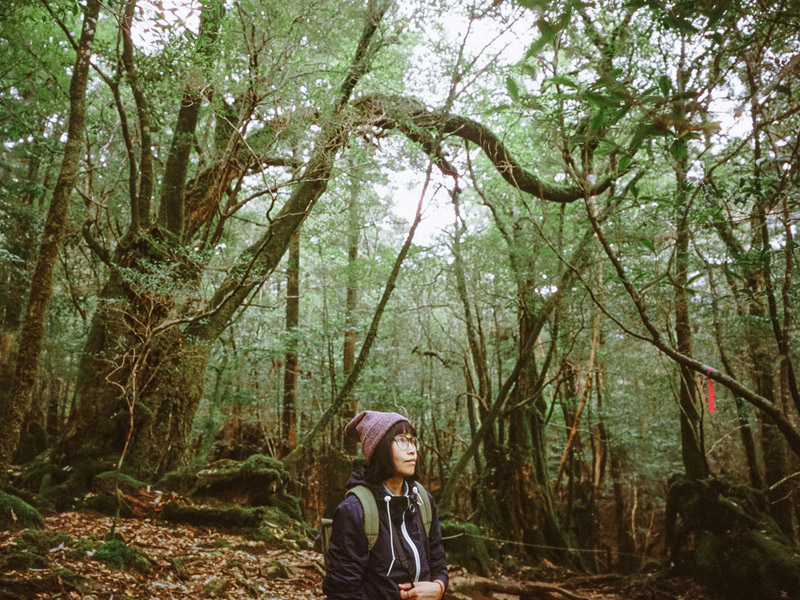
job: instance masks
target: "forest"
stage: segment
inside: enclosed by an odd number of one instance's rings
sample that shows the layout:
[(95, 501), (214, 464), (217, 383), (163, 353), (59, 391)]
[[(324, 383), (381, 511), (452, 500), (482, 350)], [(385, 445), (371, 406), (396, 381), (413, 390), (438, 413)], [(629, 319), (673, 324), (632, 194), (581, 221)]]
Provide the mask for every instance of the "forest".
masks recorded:
[(417, 476), (437, 502), (452, 579), (445, 598), (800, 599), (800, 413), (797, 242), (800, 202), (800, 5), (795, 0), (457, 0), (5, 0), (0, 9), (0, 598), (321, 598), (322, 562), (313, 545), (319, 520), (335, 510), (360, 451), (342, 428), (359, 410), (397, 411), (415, 423), (420, 442)]

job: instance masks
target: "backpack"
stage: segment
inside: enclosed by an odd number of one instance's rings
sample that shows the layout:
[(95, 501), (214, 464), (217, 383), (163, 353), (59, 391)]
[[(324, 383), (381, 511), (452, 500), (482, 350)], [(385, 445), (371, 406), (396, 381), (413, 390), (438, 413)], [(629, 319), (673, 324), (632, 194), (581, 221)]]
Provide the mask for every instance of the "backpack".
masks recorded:
[[(362, 506), (364, 514), (364, 527), (368, 544), (368, 549), (372, 550), (378, 540), (379, 526), (379, 516), (377, 504), (373, 492), (364, 485), (358, 485), (347, 491), (346, 497), (352, 495), (357, 497)], [(420, 508), (420, 514), (426, 536), (429, 535), (432, 518), (432, 510), (430, 500), (426, 491), (420, 483), (415, 482), (420, 497), (422, 501)], [(333, 519), (322, 518), (319, 530), (320, 549), (323, 559), (326, 569), (328, 565), (327, 553), (329, 548), (333, 524)]]

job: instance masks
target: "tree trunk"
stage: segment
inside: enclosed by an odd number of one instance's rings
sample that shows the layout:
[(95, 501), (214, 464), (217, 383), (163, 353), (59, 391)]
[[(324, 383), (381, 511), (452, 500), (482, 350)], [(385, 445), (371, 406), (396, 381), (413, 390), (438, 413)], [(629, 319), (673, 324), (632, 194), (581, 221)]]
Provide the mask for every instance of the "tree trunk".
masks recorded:
[(65, 227), (69, 199), (76, 182), (82, 149), (85, 120), (85, 103), (89, 66), (95, 34), (100, 5), (99, 0), (87, 0), (81, 35), (76, 52), (76, 59), (69, 90), (70, 111), (67, 138), (61, 168), (47, 215), (31, 286), (31, 290), (21, 330), (20, 338), (25, 340), (18, 352), (12, 389), (0, 414), (0, 471), (4, 471), (10, 463), (18, 442), (21, 424), (27, 410), (37, 371), (44, 332), (47, 306), (52, 295), (53, 273)]
[(518, 407), (509, 413), (507, 446), (503, 450), (504, 460), (497, 460), (493, 485), (503, 518), (501, 531), (513, 539), (529, 544), (564, 549), (560, 550), (545, 549), (531, 550), (531, 554), (569, 560), (575, 557), (564, 552), (569, 546), (556, 513), (548, 468), (544, 424), (546, 408), (541, 388), (548, 367), (547, 362), (538, 370), (533, 354), (526, 351), (525, 344), (538, 338), (540, 315), (534, 311), (533, 281), (518, 281), (520, 358), (523, 362), (511, 402)]
[[(688, 163), (688, 147), (685, 139), (678, 139), (673, 144), (675, 158), (676, 192), (675, 216), (676, 222), (676, 244), (674, 264), (674, 276), (675, 328), (678, 352), (691, 356), (691, 327), (688, 296), (689, 250), (690, 233), (688, 227), (688, 210), (689, 206), (686, 179), (686, 174)], [(693, 374), (688, 368), (678, 364), (679, 378), (679, 400), (681, 443), (683, 464), (687, 476), (692, 479), (701, 479), (708, 475), (709, 469), (705, 456), (702, 425), (699, 413)], [(677, 74), (677, 85), (680, 98), (685, 90), (683, 65), (685, 60), (685, 40), (681, 42), (681, 65)], [(675, 102), (673, 114), (677, 121), (686, 122), (686, 110), (681, 99)]]
[(299, 233), (295, 233), (290, 244), (286, 275), (287, 279), (286, 298), (286, 323), (287, 349), (285, 354), (281, 436), (282, 450), (282, 455), (286, 455), (297, 446), (297, 408), (298, 342), (297, 338), (299, 322), (299, 274), (300, 252), (300, 238)]
[(35, 235), (33, 204), (34, 196), (32, 191), (37, 184), (40, 160), (35, 154), (29, 164), (27, 176), (27, 190), (21, 197), (19, 207), (20, 212), (14, 222), (12, 233), (7, 237), (8, 249), (17, 259), (0, 277), (0, 315), (2, 319), (0, 326), (0, 406), (4, 405), (13, 382), (15, 359), (18, 347), (18, 336), (25, 306), (25, 297), (32, 259), (32, 250), (36, 242)]
[[(348, 259), (346, 301), (345, 310), (345, 327), (343, 351), (343, 375), (346, 380), (353, 371), (355, 360), (356, 335), (355, 328), (355, 314), (357, 302), (357, 280), (356, 271), (360, 234), (360, 222), (358, 212), (358, 199), (360, 187), (358, 180), (354, 176), (350, 182), (350, 197), (348, 205)], [(344, 422), (348, 422), (357, 414), (358, 402), (352, 393), (345, 401), (341, 415)], [(357, 451), (357, 439), (344, 438), (344, 450), (347, 455), (355, 455)], [(355, 169), (356, 165), (351, 162), (351, 169)]]

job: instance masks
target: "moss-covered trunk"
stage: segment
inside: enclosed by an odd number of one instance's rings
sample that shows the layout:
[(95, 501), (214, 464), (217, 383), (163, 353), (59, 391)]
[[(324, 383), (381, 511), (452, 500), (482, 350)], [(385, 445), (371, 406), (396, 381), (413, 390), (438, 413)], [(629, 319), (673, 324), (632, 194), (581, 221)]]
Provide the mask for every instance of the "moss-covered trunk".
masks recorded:
[[(77, 405), (68, 433), (59, 445), (58, 458), (63, 464), (73, 464), (85, 458), (119, 461), (123, 455), (125, 468), (148, 480), (180, 465), (186, 454), (192, 425), (202, 394), (205, 371), (213, 344), (253, 289), (271, 275), (303, 220), (326, 189), (336, 156), (350, 132), (344, 112), (355, 85), (366, 71), (378, 46), (371, 41), (389, 4), (372, 5), (352, 65), (342, 85), (336, 102), (290, 197), (258, 240), (244, 250), (200, 315), (192, 304), (182, 305), (168, 292), (161, 294), (137, 287), (135, 277), (125, 280), (119, 268), (147, 276), (154, 263), (173, 270), (170, 278), (182, 277), (187, 288), (194, 288), (196, 275), (203, 265), (186, 264), (181, 251), (173, 255), (152, 241), (163, 236), (173, 245), (196, 229), (190, 220), (188, 229), (181, 228), (188, 213), (182, 208), (164, 207), (162, 227), (154, 227), (146, 238), (131, 230), (114, 253), (110, 278), (103, 292), (103, 301), (95, 314), (79, 370)], [(212, 168), (208, 180), (199, 176), (196, 188), (185, 194), (179, 189), (162, 193), (161, 204), (188, 203), (198, 193), (217, 205), (230, 173)], [(168, 164), (165, 180), (176, 178), (188, 156), (185, 147), (176, 142), (170, 152), (178, 158)], [(196, 121), (192, 115), (180, 115), (176, 136), (187, 136)], [(219, 14), (204, 14), (202, 22), (210, 26), (209, 37), (213, 37)], [(164, 236), (163, 224), (170, 229)]]
[[(531, 352), (522, 368), (510, 403), (516, 407), (508, 417), (508, 433), (502, 454), (489, 462), (498, 465), (491, 475), (492, 502), (485, 502), (486, 507), (495, 505), (498, 509), (494, 515), (504, 536), (530, 545), (530, 554), (552, 556), (559, 552), (559, 559), (570, 558), (561, 551), (533, 549), (537, 546), (566, 549), (568, 544), (563, 532), (555, 509), (547, 464), (546, 445), (544, 437), (544, 416), (546, 408), (541, 392), (542, 374), (548, 369), (546, 364), (539, 370)], [(540, 330), (538, 315), (534, 312), (533, 285), (529, 280), (518, 283), (520, 305), (519, 316), (520, 344), (524, 345), (531, 335)], [(521, 345), (520, 353), (525, 352)]]
[(20, 336), (26, 342), (21, 345), (17, 356), (14, 377), (10, 392), (0, 409), (0, 470), (4, 471), (10, 463), (18, 442), (21, 425), (28, 408), (38, 366), (44, 333), (47, 307), (53, 291), (53, 274), (66, 224), (66, 218), (70, 196), (77, 180), (83, 141), (86, 112), (86, 94), (90, 61), (100, 7), (99, 0), (89, 0), (85, 8), (81, 35), (76, 50), (76, 58), (69, 90), (70, 111), (67, 136), (61, 168), (54, 190), (47, 216), (32, 280), (30, 293)]

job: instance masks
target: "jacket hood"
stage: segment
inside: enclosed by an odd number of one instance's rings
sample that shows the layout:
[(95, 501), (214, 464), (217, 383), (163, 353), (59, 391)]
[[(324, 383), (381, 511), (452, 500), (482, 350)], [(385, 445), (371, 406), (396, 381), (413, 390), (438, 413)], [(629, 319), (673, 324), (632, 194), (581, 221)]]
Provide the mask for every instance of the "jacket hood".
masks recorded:
[[(373, 483), (367, 480), (363, 469), (357, 469), (351, 473), (350, 477), (346, 486), (347, 491), (348, 490), (359, 485), (362, 485), (368, 488), (375, 493), (381, 500), (387, 493), (383, 483)], [(406, 477), (405, 481), (407, 485), (404, 491), (405, 495), (413, 495), (413, 490), (415, 485), (415, 481), (413, 477)]]
[[(413, 514), (417, 509), (416, 505), (422, 501), (414, 494), (418, 492), (413, 478), (405, 478), (406, 485), (403, 494), (399, 496), (391, 496), (391, 514), (393, 519), (399, 518), (405, 509), (410, 508)], [(352, 472), (349, 480), (346, 486), (348, 490), (359, 485), (363, 485), (372, 491), (376, 498), (376, 502), (380, 508), (384, 505), (385, 499), (390, 496), (385, 487), (382, 483), (375, 484), (367, 480), (363, 469)]]

